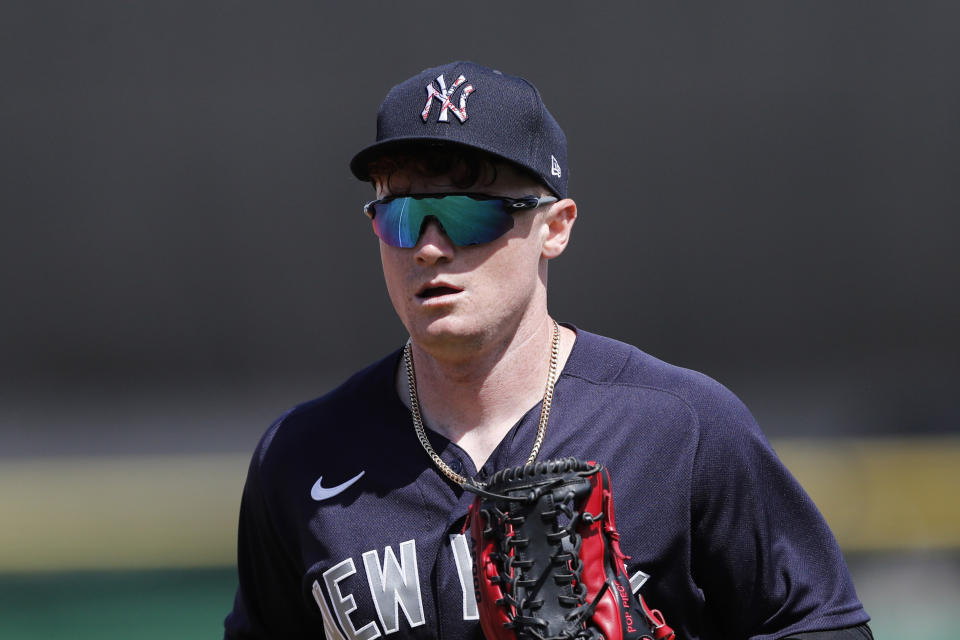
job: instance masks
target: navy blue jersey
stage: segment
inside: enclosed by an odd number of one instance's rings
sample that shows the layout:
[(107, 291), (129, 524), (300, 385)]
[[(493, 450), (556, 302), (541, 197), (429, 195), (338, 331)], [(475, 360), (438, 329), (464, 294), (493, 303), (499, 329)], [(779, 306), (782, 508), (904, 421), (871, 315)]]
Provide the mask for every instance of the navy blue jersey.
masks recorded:
[[(581, 331), (556, 386), (554, 402), (540, 460), (573, 456), (606, 464), (612, 477), (616, 519), (629, 570), (649, 604), (661, 609), (680, 639), (775, 638), (794, 632), (847, 627), (868, 621), (834, 538), (814, 504), (778, 459), (744, 405), (729, 390), (701, 374), (666, 364), (629, 345)], [(379, 637), (482, 640), (474, 597), (467, 539), (460, 534), (471, 495), (447, 480), (431, 462), (415, 436), (410, 413), (395, 392), (394, 377), (402, 358), (399, 349), (326, 395), (289, 411), (266, 432), (251, 462), (241, 507), (239, 537), (239, 586), (233, 611), (226, 619), (226, 638), (325, 638), (329, 640), (372, 640)], [(461, 448), (431, 431), (432, 446), (453, 469), (482, 479), (499, 469), (524, 464), (534, 442), (540, 408), (538, 404), (515, 425), (479, 471)]]

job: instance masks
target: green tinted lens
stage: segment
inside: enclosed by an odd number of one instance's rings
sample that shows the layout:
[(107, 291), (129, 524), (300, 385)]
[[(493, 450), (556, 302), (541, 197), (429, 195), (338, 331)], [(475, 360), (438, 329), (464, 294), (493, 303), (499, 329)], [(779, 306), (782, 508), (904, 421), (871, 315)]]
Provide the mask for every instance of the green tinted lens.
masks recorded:
[(505, 209), (503, 200), (497, 199), (480, 200), (469, 196), (455, 195), (435, 197), (399, 197), (384, 203), (372, 204), (374, 229), (379, 237), (388, 245), (410, 249), (417, 244), (425, 221), (429, 217), (436, 219), (452, 242), (458, 246), (486, 243), (498, 238), (513, 226), (513, 218)]

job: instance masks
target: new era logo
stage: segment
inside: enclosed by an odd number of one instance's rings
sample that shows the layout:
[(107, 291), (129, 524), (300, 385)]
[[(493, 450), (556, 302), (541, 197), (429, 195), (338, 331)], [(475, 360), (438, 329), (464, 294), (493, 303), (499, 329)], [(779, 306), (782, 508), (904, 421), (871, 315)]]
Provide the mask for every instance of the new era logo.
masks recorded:
[(473, 85), (466, 85), (460, 93), (459, 108), (455, 107), (449, 99), (466, 80), (461, 74), (448, 90), (445, 84), (444, 76), (442, 74), (436, 78), (439, 89), (432, 82), (426, 85), (427, 99), (422, 115), (424, 123), (428, 120), (434, 98), (442, 104), (437, 122), (448, 122), (448, 110), (453, 112), (462, 124), (467, 118), (466, 107), (467, 98), (474, 90)]
[(561, 168), (556, 158), (551, 154), (551, 174), (561, 178)]

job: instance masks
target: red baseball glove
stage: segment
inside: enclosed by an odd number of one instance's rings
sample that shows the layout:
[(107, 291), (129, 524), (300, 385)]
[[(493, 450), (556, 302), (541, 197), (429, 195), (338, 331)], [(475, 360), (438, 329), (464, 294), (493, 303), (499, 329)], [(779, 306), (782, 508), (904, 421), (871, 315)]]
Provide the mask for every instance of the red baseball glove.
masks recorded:
[(464, 488), (477, 494), (465, 524), (472, 538), (476, 573), (477, 598), (483, 632), (488, 640), (674, 640), (674, 634), (659, 611), (650, 609), (631, 589), (615, 525), (609, 475), (602, 465), (571, 458), (530, 464), (497, 472), (485, 486), (469, 481)]

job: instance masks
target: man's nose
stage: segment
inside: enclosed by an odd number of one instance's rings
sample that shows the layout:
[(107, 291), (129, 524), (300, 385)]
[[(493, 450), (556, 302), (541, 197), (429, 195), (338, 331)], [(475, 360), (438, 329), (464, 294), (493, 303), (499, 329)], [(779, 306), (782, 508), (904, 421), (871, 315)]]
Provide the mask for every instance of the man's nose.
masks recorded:
[(456, 247), (444, 231), (442, 225), (432, 216), (426, 219), (421, 229), (421, 234), (415, 249), (415, 257), (418, 263), (425, 264), (432, 264), (439, 261), (452, 259)]

